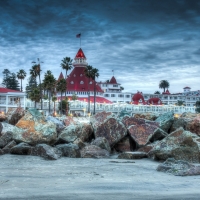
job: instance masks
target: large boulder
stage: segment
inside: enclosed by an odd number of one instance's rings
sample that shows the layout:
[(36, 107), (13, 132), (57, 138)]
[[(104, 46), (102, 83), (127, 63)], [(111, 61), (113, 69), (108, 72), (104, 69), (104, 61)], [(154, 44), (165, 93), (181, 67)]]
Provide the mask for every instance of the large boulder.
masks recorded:
[(163, 114), (158, 117), (155, 121), (156, 122), (160, 123), (159, 124), (159, 127), (163, 130), (168, 133), (169, 132), (174, 120), (174, 113), (172, 112), (167, 112)]
[(59, 159), (62, 155), (62, 152), (58, 149), (54, 147), (52, 147), (46, 144), (40, 144), (36, 145), (33, 149), (32, 147), (31, 152), (30, 154), (34, 156), (40, 156), (44, 158), (44, 159), (51, 160), (55, 160)]
[(0, 112), (0, 122), (2, 122), (6, 120), (7, 120), (7, 116), (3, 113), (5, 112)]
[(155, 113), (136, 113), (135, 115), (134, 113), (134, 118), (140, 118), (152, 121), (156, 120), (159, 116), (161, 114)]
[(17, 133), (13, 131), (13, 139), (18, 142), (25, 142), (34, 145), (42, 143), (51, 144), (49, 145), (54, 144), (57, 138), (56, 126), (53, 122), (47, 121), (49, 122), (46, 122), (44, 117), (38, 110), (34, 109), (31, 109), (27, 110), (24, 117), (20, 119), (16, 125), (16, 127), (17, 127), (24, 130), (24, 132), (22, 133)]
[(123, 110), (119, 112), (117, 116), (117, 119), (118, 117), (121, 121), (124, 117), (131, 117), (131, 112), (127, 112), (126, 110)]
[(67, 157), (76, 158), (80, 158), (81, 156), (80, 151), (78, 145), (70, 143), (68, 144), (61, 144), (56, 146), (56, 148), (60, 150), (61, 151), (63, 156)]
[(22, 107), (18, 107), (16, 108), (9, 108), (7, 113), (6, 114), (8, 123), (14, 125), (25, 115), (25, 111)]
[(108, 151), (109, 152), (111, 152), (111, 149), (109, 143), (105, 137), (99, 137), (97, 138), (93, 141), (92, 141), (91, 145), (95, 145), (99, 147)]
[(124, 121), (124, 125), (128, 128), (130, 126), (134, 125), (138, 125), (145, 124), (145, 119), (143, 119), (132, 117), (130, 117), (125, 120)]
[(24, 155), (30, 155), (33, 148), (33, 147), (26, 143), (23, 142), (11, 148), (10, 151), (11, 154)]
[(185, 176), (200, 175), (200, 165), (198, 164), (192, 164), (186, 161), (178, 160), (173, 159), (175, 158), (169, 158), (163, 163), (159, 164), (158, 168), (157, 166), (157, 171), (159, 171), (171, 174), (178, 176)]
[(59, 120), (59, 119), (52, 116), (48, 116), (47, 115), (46, 120), (52, 122), (56, 125), (56, 130), (59, 135), (63, 129), (64, 131), (65, 126), (63, 122)]
[(92, 128), (90, 124), (84, 123), (80, 123), (82, 124), (74, 125), (70, 125), (65, 128), (61, 133), (58, 138), (58, 140), (63, 141), (67, 143), (73, 142), (78, 138), (79, 138), (84, 142), (90, 141), (90, 140), (92, 136)]
[(95, 145), (87, 145), (89, 146), (85, 146), (81, 151), (81, 157), (84, 158), (105, 158), (109, 157), (109, 152), (106, 150), (99, 147)]
[(13, 140), (10, 142), (2, 149), (4, 153), (10, 153), (11, 148), (17, 145), (17, 143)]
[(99, 126), (103, 123), (104, 123), (104, 121), (111, 117), (114, 117), (114, 114), (111, 112), (107, 112), (103, 111), (103, 112), (96, 113), (96, 114), (90, 117), (90, 121), (94, 130), (95, 133), (96, 131), (96, 130), (98, 127)]
[(13, 133), (9, 131), (5, 133), (5, 134), (0, 137), (0, 148), (4, 148), (8, 143), (12, 141), (12, 139)]
[(160, 140), (167, 136), (167, 133), (166, 133), (162, 130), (156, 126), (151, 125), (147, 124), (143, 124), (139, 125), (133, 125), (128, 128), (128, 132), (132, 139), (136, 142), (138, 148), (139, 147), (146, 145), (150, 142), (153, 142), (157, 140)]
[(152, 150), (148, 153), (148, 156), (156, 160), (165, 160), (169, 158), (173, 158), (177, 160), (184, 160), (190, 162), (200, 162), (200, 138), (196, 135), (188, 131), (186, 131), (182, 128), (180, 128), (170, 134), (165, 138), (156, 144)]
[(108, 119), (103, 122), (103, 123), (99, 125), (94, 133), (95, 134), (95, 138), (100, 137), (105, 137), (108, 141), (110, 145), (110, 147), (112, 147), (119, 141), (127, 135), (127, 131), (123, 123), (114, 118), (108, 118)]
[(74, 119), (73, 117), (69, 116), (68, 116), (64, 118), (63, 121), (64, 125), (66, 126), (75, 125), (79, 124), (79, 122), (75, 120)]
[(199, 137), (200, 135), (200, 114), (191, 113), (185, 114), (187, 113), (183, 113), (178, 119), (175, 119), (170, 131), (172, 132), (176, 130), (177, 128), (182, 127), (186, 130), (187, 130), (198, 135)]
[(138, 159), (147, 158), (147, 153), (143, 152), (137, 152), (139, 151), (135, 152), (124, 152), (118, 155), (118, 159)]

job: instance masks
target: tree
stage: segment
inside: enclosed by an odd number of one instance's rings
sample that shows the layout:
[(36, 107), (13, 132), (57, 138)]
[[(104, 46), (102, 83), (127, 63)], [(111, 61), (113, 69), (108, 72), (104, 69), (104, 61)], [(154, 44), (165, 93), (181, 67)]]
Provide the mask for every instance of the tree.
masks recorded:
[(61, 114), (63, 114), (62, 103), (62, 93), (66, 91), (66, 80), (64, 79), (60, 79), (57, 83), (56, 89), (58, 93), (59, 91), (61, 94), (60, 106), (59, 110), (61, 110)]
[(36, 102), (35, 103), (35, 109), (36, 107), (36, 103), (39, 102), (40, 102), (40, 92), (38, 88), (35, 88), (30, 92), (29, 97), (31, 100), (32, 101)]
[(53, 116), (55, 117), (56, 116), (55, 105), (55, 101), (58, 99), (56, 98), (58, 97), (54, 96), (53, 95), (52, 100), (54, 103), (54, 107)]
[(200, 113), (200, 101), (196, 101), (195, 105), (196, 107), (195, 111), (197, 112), (195, 113)]
[(155, 91), (154, 95), (155, 94), (161, 94), (160, 91)]
[(4, 69), (3, 74), (3, 81), (2, 83), (6, 88), (16, 90), (20, 90), (19, 87), (19, 83), (17, 79), (17, 77), (15, 73), (11, 73), (8, 69)]
[(54, 92), (56, 84), (56, 80), (53, 75), (51, 71), (49, 70), (45, 73), (43, 82), (44, 88), (46, 88), (48, 90), (49, 106), (49, 115), (51, 111), (50, 103), (51, 101), (52, 92)]
[(20, 72), (17, 73), (17, 78), (21, 80), (21, 93), (22, 91), (22, 79), (23, 81), (26, 76), (26, 72), (22, 69), (18, 71)]
[(78, 99), (78, 96), (75, 94), (72, 95), (72, 100), (74, 101)]
[[(35, 77), (35, 79), (38, 75), (39, 79), (39, 83), (40, 85), (39, 84), (40, 93), (41, 107), (41, 111), (43, 109), (42, 100), (42, 94), (41, 81), (40, 74), (41, 76), (41, 71), (42, 71), (40, 67), (40, 64), (36, 64), (32, 66), (32, 70), (31, 68), (30, 71), (31, 76)], [(33, 63), (35, 63), (34, 61)]]
[(88, 65), (88, 67), (87, 65), (84, 71), (85, 76), (88, 78), (88, 113), (90, 113), (90, 81), (92, 77), (92, 68), (93, 70), (92, 66)]
[(184, 104), (185, 106), (184, 101), (178, 100), (176, 104), (176, 106), (184, 106)]
[(96, 83), (95, 79), (99, 77), (99, 71), (98, 73), (99, 70), (95, 68), (93, 68), (92, 71), (92, 77), (91, 77), (93, 81), (94, 79), (94, 113), (92, 114), (95, 114), (95, 110), (96, 98)]
[[(68, 70), (71, 70), (72, 68), (72, 61), (73, 61), (70, 57), (66, 57), (64, 58), (63, 59), (61, 65), (62, 69), (66, 70), (65, 80), (66, 79), (67, 81), (67, 74)], [(66, 95), (66, 90), (65, 92), (65, 97)]]
[(26, 91), (28, 98), (30, 93), (34, 88), (38, 87), (37, 86), (37, 82), (35, 77), (31, 76), (28, 78), (28, 84), (26, 86)]
[(170, 87), (168, 86), (170, 85), (168, 81), (166, 80), (161, 80), (159, 84), (159, 88), (164, 89), (164, 93), (165, 91), (165, 89)]
[(124, 87), (120, 86), (120, 89), (121, 91), (124, 90)]

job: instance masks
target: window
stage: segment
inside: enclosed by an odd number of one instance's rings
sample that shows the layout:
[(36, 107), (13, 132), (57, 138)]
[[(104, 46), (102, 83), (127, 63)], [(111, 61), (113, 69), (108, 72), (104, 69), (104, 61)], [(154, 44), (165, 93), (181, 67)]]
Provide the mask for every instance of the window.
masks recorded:
[(121, 94), (119, 94), (118, 97), (122, 97), (121, 98), (125, 96)]
[(75, 77), (76, 77), (75, 73), (74, 76)]
[(81, 77), (84, 75), (80, 74)]
[(111, 94), (111, 97), (115, 97), (115, 94)]
[(109, 97), (109, 94), (104, 94), (104, 97)]
[(126, 95), (126, 98), (130, 98), (130, 95)]
[(92, 81), (90, 81), (90, 84), (92, 84)]
[(118, 87), (118, 85), (113, 85), (113, 87)]
[(69, 83), (74, 84), (74, 82), (72, 81)]
[(84, 84), (83, 80), (82, 82), (81, 80), (80, 84)]

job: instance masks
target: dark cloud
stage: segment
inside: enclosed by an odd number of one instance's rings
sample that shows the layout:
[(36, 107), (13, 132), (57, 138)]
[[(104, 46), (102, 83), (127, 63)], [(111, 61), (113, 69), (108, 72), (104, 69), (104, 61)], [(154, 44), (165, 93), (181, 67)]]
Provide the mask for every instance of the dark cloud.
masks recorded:
[(149, 0), (144, 0), (140, 1), (134, 0), (100, 0), (26, 0), (5, 0), (0, 2), (0, 57), (1, 69), (8, 68), (16, 73), (20, 69), (24, 69), (28, 72), (31, 67), (31, 62), (39, 57), (44, 61), (43, 68), (43, 72), (50, 70), (58, 77), (61, 70), (60, 63), (64, 56), (74, 57), (79, 48), (79, 40), (75, 37), (77, 33), (82, 33), (82, 47), (90, 65), (94, 66), (100, 70), (100, 75), (99, 80), (106, 80), (111, 78), (113, 69), (117, 79), (124, 87), (126, 91), (134, 91), (141, 90), (144, 92), (155, 92), (158, 88), (159, 80), (166, 79), (170, 81), (170, 90), (173, 92), (181, 91), (184, 86), (188, 85), (194, 89), (198, 89), (200, 55), (200, 1), (196, 0), (169, 0), (165, 1)]

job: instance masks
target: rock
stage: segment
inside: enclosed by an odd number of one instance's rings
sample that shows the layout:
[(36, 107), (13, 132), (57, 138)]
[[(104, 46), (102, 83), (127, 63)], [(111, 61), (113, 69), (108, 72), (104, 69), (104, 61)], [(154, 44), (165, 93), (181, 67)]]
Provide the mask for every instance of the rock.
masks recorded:
[(3, 153), (10, 153), (11, 148), (17, 145), (17, 143), (13, 140), (7, 144), (2, 150), (5, 152)]
[(56, 160), (58, 159), (62, 156), (62, 152), (56, 148), (50, 146), (46, 144), (39, 144), (34, 147), (36, 148), (33, 148), (30, 154), (34, 156), (40, 156), (48, 160)]
[(80, 151), (78, 145), (77, 145), (70, 143), (68, 144), (61, 144), (56, 146), (56, 148), (60, 150), (61, 151), (63, 156), (67, 157), (76, 158), (80, 158), (81, 156)]
[(11, 154), (24, 155), (30, 155), (31, 154), (31, 150), (33, 147), (26, 143), (21, 143), (11, 148), (10, 151)]
[(7, 120), (7, 116), (3, 113), (5, 112), (0, 112), (0, 122), (6, 121)]
[(96, 132), (94, 132), (95, 136), (95, 138), (100, 137), (105, 137), (108, 141), (110, 145), (110, 147), (112, 147), (119, 141), (124, 137), (127, 135), (127, 131), (123, 123), (114, 118), (109, 118), (102, 123), (102, 124), (97, 127)]
[(121, 153), (118, 157), (118, 159), (138, 159), (147, 158), (147, 153), (143, 152), (125, 152)]
[(128, 132), (131, 137), (136, 143), (138, 147), (140, 147), (146, 145), (151, 141), (152, 142), (158, 140), (160, 140), (167, 136), (167, 134), (159, 128), (155, 126), (147, 124), (143, 124), (139, 125), (133, 125), (128, 128)]
[(158, 168), (157, 166), (157, 171), (165, 172), (171, 174), (178, 176), (185, 176), (200, 175), (200, 165), (194, 164), (188, 163), (190, 162), (180, 160), (176, 160), (173, 158), (169, 158), (163, 163), (159, 164)]
[(111, 149), (109, 143), (105, 137), (99, 137), (95, 139), (91, 144), (91, 145), (95, 145), (99, 147), (108, 151), (109, 152), (111, 152)]
[(163, 114), (158, 117), (155, 121), (156, 122), (157, 122), (159, 123), (159, 127), (163, 130), (168, 133), (170, 129), (171, 125), (172, 126), (174, 119), (174, 113), (172, 112), (167, 112)]
[(137, 146), (136, 145), (136, 144), (132, 138), (128, 135), (126, 136), (122, 139), (116, 144), (115, 144), (113, 148), (118, 152), (127, 152), (135, 150)]
[(136, 113), (135, 115), (134, 113), (134, 118), (140, 118), (152, 121), (154, 121), (158, 118), (160, 114), (156, 113)]
[(5, 132), (10, 132), (18, 134), (22, 134), (26, 131), (13, 125), (11, 125), (5, 122), (1, 122), (0, 125), (0, 136), (1, 136), (5, 134), (7, 133)]
[(16, 125), (16, 127), (23, 129), (25, 131), (22, 133), (12, 131), (13, 133), (13, 139), (18, 142), (25, 142), (29, 144), (34, 145), (42, 143), (50, 144), (54, 144), (57, 138), (56, 126), (53, 122), (47, 121), (49, 122), (46, 122), (44, 117), (38, 110), (34, 109), (31, 109), (27, 110), (24, 117), (20, 119)]
[(24, 116), (25, 112), (25, 111), (22, 107), (19, 107), (15, 108), (9, 108), (7, 113), (6, 114), (8, 123), (12, 125), (16, 125), (17, 122)]
[(81, 149), (87, 145), (79, 138), (78, 138), (72, 143), (78, 145), (79, 149)]
[(63, 129), (64, 131), (65, 126), (63, 122), (56, 118), (52, 116), (49, 116), (45, 118), (47, 119), (45, 120), (53, 122), (56, 126), (57, 135), (58, 134), (60, 134)]
[(118, 117), (121, 121), (124, 117), (131, 117), (131, 112), (127, 112), (126, 110), (122, 110), (122, 112), (121, 110), (117, 116), (117, 119)]
[(143, 119), (141, 119), (133, 117), (129, 117), (128, 119), (124, 121), (124, 125), (128, 128), (130, 126), (134, 125), (138, 125), (145, 124), (145, 120)]
[(121, 121), (125, 126), (125, 121), (129, 119), (131, 117), (126, 115), (122, 118), (121, 117)]
[(172, 126), (170, 131), (172, 132), (178, 128), (181, 127), (185, 128), (184, 129), (196, 134), (199, 136), (200, 136), (200, 114), (194, 114), (190, 113), (188, 114), (184, 113), (186, 114), (181, 115), (178, 119), (174, 120), (174, 122)]
[(182, 160), (190, 162), (200, 162), (200, 138), (196, 135), (188, 131), (186, 131), (182, 128), (180, 128), (170, 134), (165, 138), (156, 144), (152, 150), (148, 153), (148, 156), (156, 160), (165, 160), (169, 158), (173, 158), (177, 160)]
[(61, 133), (62, 134), (60, 134), (58, 139), (62, 141), (64, 141), (68, 143), (73, 142), (78, 138), (79, 138), (84, 142), (90, 141), (90, 140), (92, 136), (92, 129), (91, 125), (86, 123), (81, 123), (83, 124), (74, 125), (70, 125), (65, 128)]
[(99, 147), (95, 145), (89, 145), (85, 147), (81, 150), (81, 157), (84, 158), (105, 158), (109, 157), (109, 152), (106, 150)]
[(159, 141), (155, 141), (155, 142), (149, 144), (145, 146), (139, 148), (137, 151), (142, 152), (149, 153), (153, 148)]
[(7, 132), (3, 135), (0, 137), (0, 148), (4, 148), (11, 140), (12, 142), (12, 137), (13, 133), (9, 131)]
[(94, 130), (95, 133), (97, 128), (97, 127), (101, 125), (103, 122), (104, 124), (104, 121), (111, 117), (114, 117), (114, 114), (111, 112), (107, 112), (103, 111), (103, 112), (96, 113), (96, 114), (90, 117), (90, 121)]
[(67, 116), (63, 121), (65, 126), (76, 125), (79, 123), (72, 118), (74, 117)]

